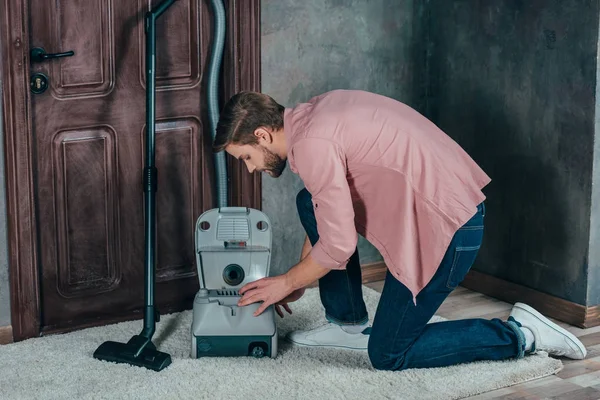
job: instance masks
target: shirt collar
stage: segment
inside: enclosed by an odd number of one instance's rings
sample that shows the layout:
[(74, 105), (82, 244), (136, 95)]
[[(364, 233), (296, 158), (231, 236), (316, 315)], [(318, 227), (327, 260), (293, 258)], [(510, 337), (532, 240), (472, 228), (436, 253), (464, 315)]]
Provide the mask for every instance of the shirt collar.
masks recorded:
[(297, 132), (294, 119), (294, 109), (290, 108), (285, 108), (284, 113), (284, 133), (286, 140), (287, 157), (290, 168), (294, 173), (297, 173), (296, 165), (295, 165), (293, 153), (293, 146), (296, 140)]

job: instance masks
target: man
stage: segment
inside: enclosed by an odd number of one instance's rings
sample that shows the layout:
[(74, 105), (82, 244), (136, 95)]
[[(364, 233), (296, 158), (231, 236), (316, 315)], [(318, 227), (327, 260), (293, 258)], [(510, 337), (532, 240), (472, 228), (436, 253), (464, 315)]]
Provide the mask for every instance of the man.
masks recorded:
[[(292, 171), (300, 176), (306, 188), (297, 195), (297, 209), (307, 236), (299, 263), (284, 274), (255, 281), (241, 288), (240, 306), (261, 302), (257, 315), (273, 304), (282, 317), (281, 305), (290, 313), (289, 304), (302, 296), (307, 285), (318, 279), (321, 299), (329, 324), (311, 331), (292, 332), (287, 338), (296, 345), (346, 348), (367, 350), (373, 368), (384, 370), (446, 366), (465, 362), (519, 358), (542, 349), (552, 355), (583, 359), (587, 351), (578, 339), (525, 304), (516, 303), (507, 321), (473, 319), (428, 323), (444, 300), (461, 282), (473, 264), (482, 241), (485, 213), (483, 188), (491, 181), (462, 148), (436, 126), (414, 110), (395, 100), (363, 91), (337, 90), (316, 97), (293, 108), (285, 108), (263, 93), (244, 92), (233, 96), (223, 110), (214, 142), (215, 151), (225, 151), (245, 163), (250, 172), (263, 172), (279, 178), (288, 162)], [(371, 328), (363, 299), (357, 242), (359, 232), (380, 251), (388, 268), (383, 290)]]

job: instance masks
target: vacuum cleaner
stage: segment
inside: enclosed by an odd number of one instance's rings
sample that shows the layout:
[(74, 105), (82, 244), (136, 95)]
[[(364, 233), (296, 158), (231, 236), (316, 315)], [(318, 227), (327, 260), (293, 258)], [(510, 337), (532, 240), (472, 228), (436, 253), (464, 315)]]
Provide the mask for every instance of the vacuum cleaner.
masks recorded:
[(145, 167), (143, 175), (143, 183), (145, 198), (145, 303), (143, 328), (139, 335), (135, 335), (126, 343), (108, 341), (101, 344), (92, 355), (96, 359), (118, 363), (123, 363), (146, 368), (159, 372), (171, 364), (171, 355), (164, 352), (158, 351), (152, 340), (156, 325), (160, 318), (154, 306), (155, 272), (155, 237), (156, 215), (155, 193), (157, 189), (157, 173), (155, 165), (155, 93), (156, 83), (155, 70), (156, 36), (155, 29), (157, 20), (176, 0), (165, 0), (145, 14), (146, 50), (146, 76), (147, 80), (146, 99), (146, 144)]
[[(191, 358), (207, 356), (234, 356), (275, 357), (277, 353), (277, 333), (274, 306), (270, 306), (258, 318), (252, 315), (260, 305), (254, 304), (243, 307), (236, 307), (240, 296), (238, 290), (248, 282), (268, 276), (271, 250), (271, 226), (268, 217), (259, 210), (243, 207), (227, 207), (227, 179), (225, 154), (221, 153), (216, 154), (217, 190), (218, 207), (207, 211), (198, 218), (196, 226), (195, 245), (200, 288), (194, 300), (191, 333)], [(143, 179), (145, 198), (145, 305), (143, 330), (125, 343), (108, 341), (100, 345), (94, 353), (95, 359), (138, 366), (161, 372), (173, 362), (169, 354), (157, 350), (152, 340), (159, 317), (154, 307), (155, 265), (155, 195), (157, 188), (157, 173), (155, 165), (155, 22), (176, 0), (165, 0), (147, 13), (145, 18), (147, 83), (146, 98), (147, 119), (146, 158)], [(211, 130), (214, 139), (218, 117), (218, 78), (225, 37), (224, 29), (226, 18), (221, 0), (210, 0), (215, 16), (215, 36), (212, 48), (212, 56), (208, 66), (208, 104)]]
[[(195, 248), (200, 289), (194, 299), (191, 332), (191, 358), (241, 356), (264, 357), (277, 357), (277, 331), (274, 306), (269, 306), (258, 318), (252, 315), (260, 305), (256, 303), (241, 307), (236, 306), (240, 298), (239, 289), (247, 283), (268, 276), (271, 258), (272, 230), (268, 217), (261, 211), (245, 207), (227, 207), (227, 178), (225, 154), (221, 152), (215, 155), (216, 188), (218, 207), (207, 211), (197, 219), (195, 231)], [(214, 16), (214, 37), (207, 76), (208, 84), (207, 88), (210, 129), (214, 139), (219, 118), (218, 103), (218, 79), (225, 38), (226, 16), (221, 0), (210, 0)]]
[(195, 297), (193, 307), (193, 320), (191, 330), (191, 358), (239, 356), (266, 357), (276, 358), (278, 339), (274, 308), (270, 306), (256, 318), (253, 314), (261, 304), (255, 303), (241, 307), (236, 306), (240, 298), (239, 289), (247, 283), (268, 276), (271, 257), (272, 232), (269, 218), (261, 211), (244, 207), (224, 207), (205, 211), (196, 222), (196, 255), (200, 289)]

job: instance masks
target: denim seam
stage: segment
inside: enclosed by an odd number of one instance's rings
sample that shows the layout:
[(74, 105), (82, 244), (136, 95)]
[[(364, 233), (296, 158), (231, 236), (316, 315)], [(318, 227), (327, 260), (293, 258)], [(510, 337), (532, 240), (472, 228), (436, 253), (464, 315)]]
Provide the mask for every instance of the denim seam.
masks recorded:
[(464, 226), (458, 229), (459, 231), (472, 230), (483, 230), (484, 228), (484, 226), (480, 225), (476, 226)]
[[(399, 322), (396, 331), (394, 335), (394, 339), (390, 347), (390, 349), (394, 349), (396, 347), (396, 343), (398, 339), (398, 333), (404, 323), (404, 320), (409, 307), (412, 302), (412, 298), (405, 306), (401, 317), (398, 322)], [(400, 367), (398, 366), (397, 365), (399, 361), (401, 365), (404, 361), (406, 353), (410, 347), (411, 346), (409, 346), (404, 349), (404, 352), (401, 357), (398, 357), (394, 362), (395, 369)]]
[(453, 356), (462, 355), (473, 353), (477, 353), (481, 351), (483, 349), (479, 348), (475, 348), (473, 349), (463, 350), (459, 352), (445, 354), (440, 356), (436, 356), (427, 358), (419, 358), (419, 362), (430, 361), (444, 358)]
[[(347, 290), (350, 295), (352, 294), (352, 289), (350, 284), (349, 275), (347, 270), (346, 268), (345, 273)], [(354, 300), (353, 298), (350, 302), (351, 304), (352, 313), (353, 319), (356, 319), (357, 314)]]
[(364, 317), (363, 319), (352, 321), (342, 321), (336, 318), (331, 316), (330, 314), (326, 313), (326, 318), (328, 321), (337, 325), (362, 325), (368, 322), (368, 316)]
[(516, 358), (519, 359), (524, 357), (525, 353), (525, 336), (520, 327), (521, 325), (517, 322), (510, 316), (509, 319), (504, 323), (511, 329), (512, 329), (517, 337), (517, 354)]
[(481, 246), (479, 245), (475, 246), (457, 246), (456, 249), (457, 252), (466, 251), (470, 251), (479, 250)]
[(450, 284), (451, 279), (459, 258), (459, 252), (455, 248), (454, 254), (453, 261), (446, 283), (446, 288), (450, 289), (454, 289), (455, 287)]

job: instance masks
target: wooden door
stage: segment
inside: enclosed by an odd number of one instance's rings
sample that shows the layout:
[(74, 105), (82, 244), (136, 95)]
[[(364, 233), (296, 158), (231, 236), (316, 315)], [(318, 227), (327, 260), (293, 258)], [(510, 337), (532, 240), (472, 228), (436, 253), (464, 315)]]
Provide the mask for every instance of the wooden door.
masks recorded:
[[(36, 331), (61, 331), (109, 322), (141, 314), (144, 297), (144, 228), (142, 170), (144, 163), (145, 116), (144, 13), (158, 1), (138, 0), (121, 1), (107, 0), (84, 1), (4, 0), (2, 27), (3, 73), (5, 77), (5, 132), (7, 139), (7, 202), (9, 207), (12, 315), (16, 341), (36, 335)], [(207, 0), (179, 0), (158, 20), (157, 37), (156, 159), (158, 171), (157, 212), (157, 274), (156, 303), (162, 313), (189, 308), (198, 286), (193, 239), (195, 222), (202, 211), (214, 206), (213, 185), (213, 163), (206, 102), (206, 71), (212, 35), (212, 12)], [(240, 89), (259, 90), (258, 69), (258, 1), (224, 1), (229, 17), (221, 102)], [(246, 175), (242, 165), (229, 159), (231, 183), (230, 204), (260, 208), (260, 178)], [(37, 62), (27, 59), (31, 49), (37, 47), (51, 53), (74, 51), (73, 56)], [(40, 73), (48, 78), (48, 90), (35, 95), (28, 86), (31, 77)], [(29, 38), (19, 37), (20, 28), (28, 28)]]

